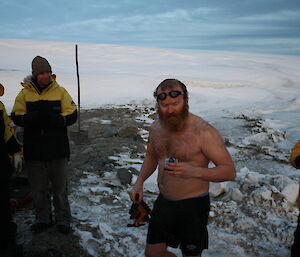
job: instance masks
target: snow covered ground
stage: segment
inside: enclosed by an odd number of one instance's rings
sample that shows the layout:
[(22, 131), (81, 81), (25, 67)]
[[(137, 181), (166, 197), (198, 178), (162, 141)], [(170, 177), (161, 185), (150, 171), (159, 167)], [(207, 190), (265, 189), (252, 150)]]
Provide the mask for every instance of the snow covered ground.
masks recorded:
[[(211, 183), (211, 194), (212, 200), (209, 224), (210, 243), (209, 250), (203, 252), (203, 257), (232, 256), (242, 256), (246, 257), (257, 256), (269, 256), (278, 257), (289, 256), (289, 248), (296, 225), (298, 210), (291, 204), (295, 201), (298, 191), (300, 174), (295, 173), (288, 163), (288, 151), (278, 146), (285, 142), (285, 133), (269, 127), (266, 121), (241, 115), (225, 119), (235, 130), (228, 134), (228, 129), (221, 126), (217, 121), (213, 121), (214, 125), (220, 128), (221, 133), (226, 136), (225, 140), (236, 164), (238, 172), (235, 182)], [(126, 227), (126, 224), (130, 223), (128, 212), (131, 204), (128, 194), (132, 185), (126, 186), (122, 185), (117, 178), (116, 172), (107, 172), (102, 175), (89, 172), (85, 172), (80, 181), (80, 187), (71, 193), (73, 215), (80, 224), (75, 226), (76, 234), (82, 238), (82, 245), (92, 256), (143, 256), (147, 228), (143, 226), (138, 228)], [(132, 157), (132, 149), (124, 147), (122, 151), (109, 158), (116, 162), (119, 168), (134, 168), (138, 170), (142, 163), (142, 154)], [(151, 207), (157, 195), (156, 172), (145, 182), (144, 189), (146, 201)], [(149, 110), (141, 117), (136, 117), (137, 120), (148, 120)], [(140, 130), (141, 137), (146, 138), (147, 132), (144, 130)], [(181, 252), (177, 249), (169, 249), (179, 256)], [(123, 106), (133, 110), (139, 107)], [(133, 184), (137, 176), (133, 175)], [(116, 105), (108, 108), (118, 108)]]
[[(186, 84), (190, 93), (190, 108), (192, 112), (203, 117), (220, 130), (236, 163), (238, 173), (236, 181), (216, 189), (224, 192), (212, 202), (211, 222), (209, 226), (210, 240), (210, 249), (204, 253), (204, 257), (231, 256), (289, 256), (289, 247), (296, 224), (297, 209), (289, 203), (298, 186), (299, 173), (287, 163), (289, 151), (293, 144), (300, 139), (300, 70), (300, 57), (288, 56), (190, 50), (160, 49), (111, 45), (79, 44), (79, 60), (81, 84), (82, 105), (85, 109), (111, 105), (135, 104), (142, 108), (155, 105), (151, 93), (164, 78), (177, 78)], [(146, 229), (142, 227), (135, 229), (119, 226), (128, 220), (128, 210), (130, 203), (126, 190), (113, 190), (108, 185), (118, 183), (114, 174), (107, 173), (101, 180), (94, 174), (85, 173), (78, 193), (71, 196), (74, 217), (81, 221), (81, 226), (75, 229), (89, 253), (96, 256), (142, 256)], [(6, 94), (1, 98), (10, 112), (16, 95), (20, 89), (19, 83), (31, 70), (31, 61), (37, 54), (46, 57), (50, 63), (59, 83), (66, 88), (77, 101), (77, 95), (74, 44), (65, 42), (53, 42), (22, 40), (0, 39), (0, 82), (6, 87)], [(156, 191), (155, 176), (152, 176), (146, 186), (147, 195), (150, 202), (154, 200)], [(115, 157), (125, 168), (132, 164), (125, 152)], [(141, 120), (149, 121), (148, 117), (141, 117)], [(138, 168), (139, 159), (133, 161)]]

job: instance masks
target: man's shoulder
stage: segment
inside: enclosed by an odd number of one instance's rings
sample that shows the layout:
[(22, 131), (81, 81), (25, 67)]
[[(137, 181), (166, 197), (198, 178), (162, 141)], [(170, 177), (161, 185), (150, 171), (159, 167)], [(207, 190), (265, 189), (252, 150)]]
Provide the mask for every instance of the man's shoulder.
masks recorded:
[(151, 125), (150, 126), (150, 133), (153, 132), (154, 132), (160, 129), (161, 127), (158, 119), (154, 121), (153, 121)]
[(206, 130), (210, 128), (211, 126), (208, 122), (201, 117), (191, 113), (190, 112), (189, 117), (191, 126), (201, 130)]
[(199, 132), (204, 135), (207, 134), (216, 133), (217, 131), (217, 129), (207, 121), (200, 117), (196, 115), (190, 113), (191, 125), (193, 128), (195, 130)]

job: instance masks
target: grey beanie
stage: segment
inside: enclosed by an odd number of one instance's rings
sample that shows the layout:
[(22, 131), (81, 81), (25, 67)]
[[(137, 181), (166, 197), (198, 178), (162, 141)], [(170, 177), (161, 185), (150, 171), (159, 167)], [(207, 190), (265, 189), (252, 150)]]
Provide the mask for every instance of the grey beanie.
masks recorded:
[(44, 72), (48, 72), (52, 73), (51, 67), (48, 61), (44, 58), (40, 56), (37, 56), (33, 59), (32, 64), (32, 74), (35, 79), (37, 75)]

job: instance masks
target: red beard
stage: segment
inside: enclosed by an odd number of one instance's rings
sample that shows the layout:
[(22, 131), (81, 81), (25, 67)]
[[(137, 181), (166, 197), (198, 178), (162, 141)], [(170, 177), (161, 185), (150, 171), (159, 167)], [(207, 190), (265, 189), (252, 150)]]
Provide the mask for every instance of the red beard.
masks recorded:
[(189, 111), (188, 104), (185, 104), (183, 108), (179, 111), (181, 112), (170, 114), (166, 114), (162, 113), (159, 106), (158, 107), (157, 112), (159, 117), (159, 121), (161, 125), (165, 128), (170, 131), (179, 131), (183, 127), (188, 116)]

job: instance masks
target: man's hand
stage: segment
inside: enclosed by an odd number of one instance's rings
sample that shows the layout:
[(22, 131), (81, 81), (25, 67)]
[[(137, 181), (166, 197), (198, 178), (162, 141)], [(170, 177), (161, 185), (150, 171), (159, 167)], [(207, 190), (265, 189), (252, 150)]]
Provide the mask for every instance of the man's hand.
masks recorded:
[(39, 111), (33, 111), (28, 113), (23, 116), (23, 120), (24, 126), (38, 126), (40, 123), (40, 118)]
[(57, 127), (61, 127), (65, 126), (65, 121), (64, 117), (60, 114), (52, 112), (50, 112), (48, 118), (49, 116), (49, 121), (52, 126)]
[[(199, 167), (196, 167), (186, 162), (180, 162), (176, 163), (169, 163), (168, 166), (165, 167), (165, 169), (169, 169), (163, 171), (172, 176), (186, 178), (198, 178), (199, 176)], [(167, 171), (170, 170), (172, 171)]]
[(13, 163), (15, 170), (19, 173), (23, 172), (22, 171), (23, 165), (23, 160), (20, 153), (18, 152), (14, 154), (13, 157)]
[(130, 193), (130, 197), (133, 203), (140, 203), (143, 199), (143, 185), (137, 184), (135, 184), (135, 185)]

